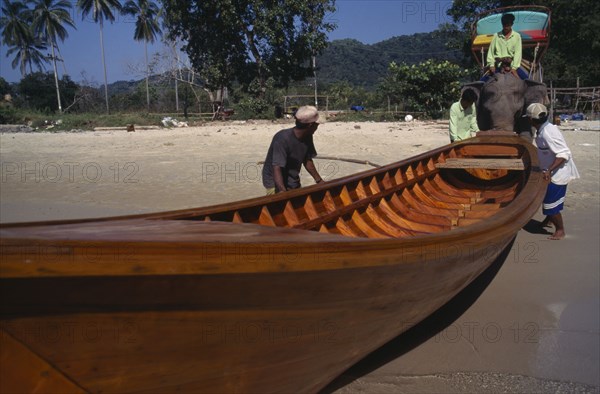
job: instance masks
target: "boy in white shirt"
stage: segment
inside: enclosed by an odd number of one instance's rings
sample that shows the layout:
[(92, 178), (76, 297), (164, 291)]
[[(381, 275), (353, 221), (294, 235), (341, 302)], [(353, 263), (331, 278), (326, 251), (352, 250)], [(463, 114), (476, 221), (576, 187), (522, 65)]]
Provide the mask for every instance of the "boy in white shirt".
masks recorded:
[(552, 240), (559, 240), (565, 237), (564, 225), (561, 213), (565, 198), (567, 185), (571, 180), (579, 178), (579, 174), (573, 160), (571, 152), (567, 145), (563, 136), (558, 127), (548, 122), (548, 110), (543, 104), (535, 103), (529, 105), (526, 112), (531, 124), (537, 130), (535, 138), (539, 160), (543, 173), (544, 180), (549, 182), (543, 204), (543, 214), (547, 216), (543, 223), (544, 226), (550, 222), (555, 226), (555, 233), (548, 238)]

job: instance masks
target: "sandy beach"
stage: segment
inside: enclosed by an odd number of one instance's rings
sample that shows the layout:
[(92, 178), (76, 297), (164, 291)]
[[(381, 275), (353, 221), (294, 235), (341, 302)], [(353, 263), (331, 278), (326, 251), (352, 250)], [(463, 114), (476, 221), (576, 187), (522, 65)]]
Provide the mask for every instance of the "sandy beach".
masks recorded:
[[(502, 391), (515, 392), (598, 392), (600, 388), (600, 228), (600, 122), (573, 122), (561, 126), (582, 178), (569, 184), (564, 214), (567, 237), (562, 241), (548, 241), (548, 236), (526, 228), (519, 233), (504, 263), (494, 267), (434, 316), (370, 355), (331, 384), (325, 391), (345, 393), (446, 392)], [(264, 195), (260, 166), (275, 131), (291, 126), (291, 122), (246, 121), (211, 123), (198, 127), (137, 131), (109, 130), (74, 133), (0, 133), (1, 189), (0, 219), (1, 223), (108, 216), (179, 209), (217, 204)], [(449, 143), (447, 125), (442, 122), (347, 122), (326, 121), (313, 138), (319, 155), (355, 159), (385, 165)], [(329, 159), (316, 159), (317, 168), (324, 179), (329, 180), (371, 168), (367, 165)], [(303, 185), (310, 185), (314, 181), (303, 171)], [(534, 220), (543, 220), (541, 209)]]
[[(292, 123), (249, 122), (210, 123), (203, 127), (151, 130), (128, 133), (124, 131), (104, 131), (77, 133), (2, 134), (2, 222), (8, 222), (148, 212), (210, 205), (259, 196), (264, 193), (261, 178), (262, 165), (257, 164), (264, 159), (273, 134)], [(444, 144), (448, 141), (447, 133), (436, 124), (376, 123), (327, 123), (320, 126), (315, 139), (318, 153), (323, 156), (345, 157), (384, 164), (402, 159)], [(325, 180), (331, 179), (354, 173), (369, 168), (363, 165), (331, 160), (315, 160), (317, 168)], [(303, 171), (305, 185), (313, 183), (309, 175)]]

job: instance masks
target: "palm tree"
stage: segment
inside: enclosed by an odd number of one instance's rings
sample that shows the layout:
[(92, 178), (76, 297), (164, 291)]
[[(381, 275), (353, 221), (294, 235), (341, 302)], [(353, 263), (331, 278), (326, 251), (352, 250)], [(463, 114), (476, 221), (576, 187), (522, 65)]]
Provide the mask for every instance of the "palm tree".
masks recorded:
[(75, 28), (75, 26), (68, 10), (72, 7), (70, 2), (66, 0), (35, 0), (35, 6), (33, 12), (33, 18), (32, 27), (35, 33), (44, 39), (50, 45), (52, 52), (52, 59), (58, 104), (59, 113), (62, 113), (62, 109), (58, 79), (58, 75), (56, 63), (56, 54), (55, 50), (57, 38), (62, 42), (68, 35), (64, 25), (68, 25)]
[(103, 40), (103, 22), (105, 19), (113, 22), (115, 19), (115, 15), (113, 14), (113, 10), (120, 12), (122, 8), (119, 0), (77, 0), (77, 6), (82, 12), (82, 18), (84, 18), (90, 14), (95, 23), (99, 23), (100, 29), (100, 39), (101, 53), (104, 72), (104, 82), (106, 106), (107, 113), (109, 113), (108, 91), (107, 86), (107, 79), (105, 58)]
[(147, 107), (148, 113), (150, 110), (149, 83), (149, 73), (147, 43), (153, 43), (155, 40), (157, 35), (161, 32), (158, 20), (159, 9), (157, 5), (150, 0), (128, 0), (123, 7), (123, 13), (127, 15), (137, 16), (135, 28), (134, 39), (138, 41), (144, 41), (146, 72), (146, 85)]
[(7, 50), (6, 56), (8, 57), (14, 53), (17, 53), (11, 64), (13, 69), (20, 68), (21, 76), (24, 77), (27, 72), (27, 65), (32, 74), (34, 65), (38, 71), (45, 70), (45, 63), (47, 59), (44, 53), (47, 49), (46, 44), (39, 39), (35, 39), (32, 37), (29, 41), (24, 41), (17, 45), (13, 46)]
[(0, 10), (0, 26), (2, 39), (7, 46), (11, 47), (7, 53), (8, 56), (17, 51), (17, 56), (12, 63), (13, 68), (20, 66), (21, 75), (25, 76), (27, 63), (34, 60), (28, 56), (30, 53), (28, 49), (31, 49), (34, 39), (33, 33), (30, 27), (31, 12), (25, 3), (17, 1), (3, 0)]

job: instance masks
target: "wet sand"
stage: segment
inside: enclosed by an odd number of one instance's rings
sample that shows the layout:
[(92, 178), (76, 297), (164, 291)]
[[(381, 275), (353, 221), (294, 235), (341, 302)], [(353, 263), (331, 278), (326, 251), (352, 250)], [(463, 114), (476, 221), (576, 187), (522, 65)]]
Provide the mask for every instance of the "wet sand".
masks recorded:
[[(504, 261), (499, 262), (440, 311), (417, 327), (393, 340), (353, 367), (326, 390), (342, 393), (452, 392), (595, 392), (599, 390), (600, 323), (599, 262), (600, 251), (598, 247), (600, 210), (576, 211), (567, 207), (565, 214), (568, 235), (565, 241), (546, 241), (547, 235), (521, 230)], [(540, 214), (533, 218), (539, 221), (544, 217)]]
[[(527, 228), (520, 232), (504, 261), (500, 261), (450, 304), (418, 326), (387, 344), (348, 371), (325, 390), (346, 393), (505, 391), (514, 392), (598, 392), (600, 383), (600, 270), (599, 266), (600, 188), (599, 164), (600, 128), (598, 122), (575, 122), (562, 128), (582, 177), (569, 186), (564, 214), (567, 236), (564, 241), (548, 241), (547, 236)], [(77, 133), (1, 133), (0, 138), (1, 179), (0, 200), (0, 221), (7, 222), (106, 216), (177, 209), (221, 203), (263, 195), (259, 161), (263, 160), (273, 134), (290, 124), (265, 122), (226, 122), (197, 127), (166, 130), (124, 131), (104, 131)], [(320, 127), (314, 139), (319, 155), (351, 158), (384, 165), (448, 143), (447, 126), (440, 123), (350, 123), (328, 122)], [(369, 168), (365, 165), (332, 160), (317, 160), (316, 165), (326, 181)], [(313, 181), (304, 174), (303, 183), (308, 186)], [(541, 210), (533, 219), (542, 220)]]

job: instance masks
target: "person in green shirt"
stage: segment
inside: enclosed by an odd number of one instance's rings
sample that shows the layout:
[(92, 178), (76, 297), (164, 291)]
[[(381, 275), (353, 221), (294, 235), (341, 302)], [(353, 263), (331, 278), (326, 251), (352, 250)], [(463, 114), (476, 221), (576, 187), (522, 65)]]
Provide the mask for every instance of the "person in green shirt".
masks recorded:
[(476, 109), (474, 104), (477, 100), (477, 94), (471, 89), (465, 89), (462, 94), (460, 101), (453, 103), (450, 109), (449, 134), (451, 143), (457, 140), (463, 140), (471, 137), (471, 133), (475, 133), (479, 131), (476, 118)]
[(514, 14), (503, 14), (501, 18), (502, 30), (493, 36), (487, 55), (487, 65), (489, 71), (481, 80), (486, 81), (490, 76), (497, 72), (504, 73), (509, 72), (523, 80), (528, 78), (528, 74), (520, 67), (522, 58), (522, 44), (521, 35), (517, 32), (512, 30), (515, 18)]

